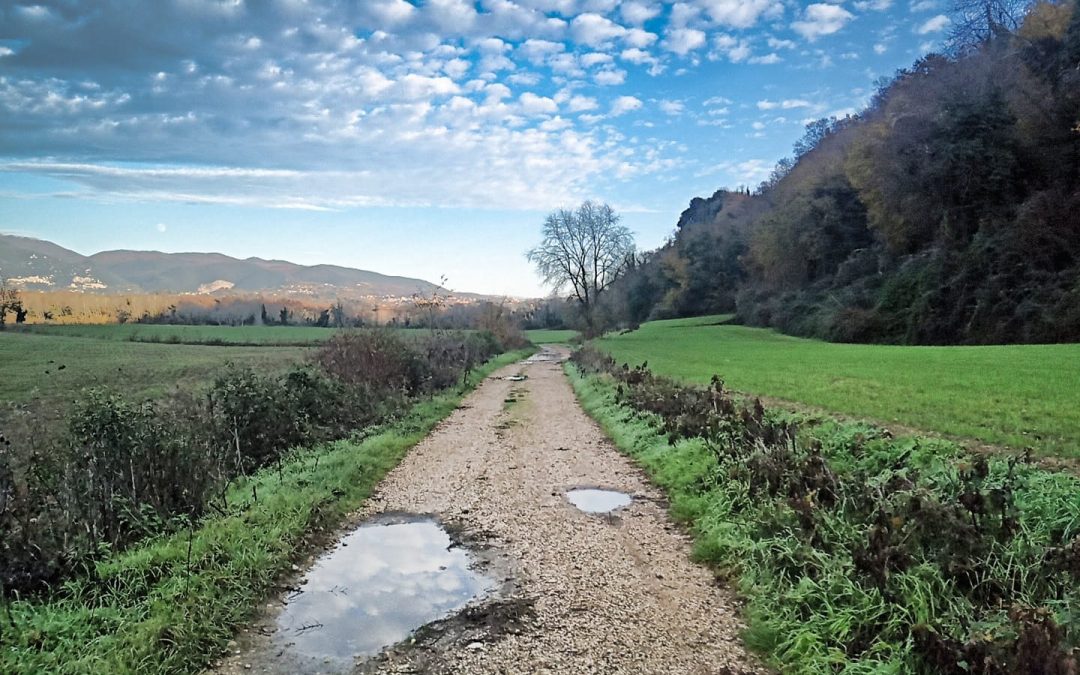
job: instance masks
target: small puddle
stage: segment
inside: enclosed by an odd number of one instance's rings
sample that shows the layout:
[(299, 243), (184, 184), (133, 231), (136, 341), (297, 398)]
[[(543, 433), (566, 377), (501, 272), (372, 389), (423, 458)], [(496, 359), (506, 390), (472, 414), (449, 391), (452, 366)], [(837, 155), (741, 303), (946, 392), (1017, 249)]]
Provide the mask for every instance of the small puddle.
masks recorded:
[(630, 504), (632, 500), (630, 495), (619, 491), (588, 488), (580, 488), (567, 491), (566, 496), (571, 503), (580, 510), (587, 513), (607, 513)]
[(287, 599), (285, 608), (279, 616), (274, 641), (289, 657), (320, 662), (324, 671), (327, 664), (349, 669), (356, 657), (374, 656), (387, 647), (402, 641), (416, 629), (464, 608), (470, 601), (495, 590), (495, 582), (472, 569), (470, 552), (454, 545), (448, 533), (432, 518), (416, 518), (404, 522), (400, 519), (364, 524), (345, 537), (336, 548), (321, 557), (307, 573), (300, 591)]
[(541, 347), (541, 350), (535, 354), (527, 358), (524, 362), (526, 364), (549, 363), (554, 363), (561, 360), (561, 355), (556, 351), (546, 347)]

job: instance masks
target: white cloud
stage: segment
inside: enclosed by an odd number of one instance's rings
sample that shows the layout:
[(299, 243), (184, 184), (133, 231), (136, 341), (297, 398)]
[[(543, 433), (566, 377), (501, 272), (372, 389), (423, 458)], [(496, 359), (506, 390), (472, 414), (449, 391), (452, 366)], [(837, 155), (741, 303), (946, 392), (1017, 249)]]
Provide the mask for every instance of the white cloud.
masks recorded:
[(750, 57), (752, 52), (748, 39), (741, 39), (725, 34), (720, 34), (715, 36), (713, 42), (715, 50), (709, 57), (715, 59), (722, 55), (727, 57), (732, 63), (738, 63), (746, 60)]
[(597, 84), (603, 86), (612, 86), (624, 84), (626, 77), (626, 71), (619, 69), (609, 68), (600, 70), (593, 75), (593, 81)]
[(588, 97), (583, 95), (574, 95), (567, 101), (567, 109), (572, 112), (578, 112), (589, 111), (597, 109), (599, 105), (595, 98)]
[(471, 65), (469, 61), (464, 59), (456, 58), (447, 61), (443, 66), (443, 71), (450, 77), (455, 80), (460, 80), (466, 75)]
[(649, 20), (659, 16), (661, 9), (660, 5), (653, 2), (646, 2), (639, 0), (629, 0), (620, 6), (620, 13), (622, 17), (629, 25), (640, 26)]
[(917, 26), (915, 33), (922, 35), (943, 31), (949, 25), (950, 19), (945, 15), (937, 15)]
[(632, 28), (627, 31), (623, 37), (623, 42), (630, 47), (637, 48), (643, 48), (648, 47), (657, 41), (658, 37), (656, 34), (637, 28)]
[(551, 98), (539, 96), (531, 92), (525, 92), (519, 96), (519, 102), (522, 112), (528, 115), (543, 115), (555, 113), (558, 109), (557, 103)]
[(613, 101), (611, 105), (610, 112), (612, 116), (616, 117), (641, 108), (643, 104), (641, 100), (632, 96), (620, 96)]
[(580, 56), (580, 62), (586, 67), (592, 67), (597, 65), (613, 63), (614, 59), (610, 54), (599, 52), (593, 52)]
[(534, 65), (542, 65), (548, 58), (565, 50), (565, 45), (561, 43), (540, 39), (528, 39), (517, 48), (518, 53)]
[(783, 59), (775, 52), (764, 55), (752, 57), (749, 59), (749, 63), (761, 65), (770, 65), (780, 63)]
[(683, 56), (704, 46), (706, 42), (706, 36), (704, 32), (700, 30), (688, 28), (678, 28), (668, 31), (664, 40), (661, 44), (665, 49), (678, 55)]
[(772, 36), (767, 38), (767, 45), (773, 49), (793, 49), (797, 47), (797, 43), (791, 40), (779, 39)]
[(630, 48), (623, 50), (620, 54), (620, 59), (632, 63), (639, 65), (652, 63), (656, 62), (656, 58), (649, 52), (638, 48)]
[(910, 11), (914, 13), (935, 10), (938, 6), (938, 0), (914, 0), (910, 6)]
[(873, 50), (875, 53), (880, 55), (885, 53), (888, 49), (887, 45), (881, 43), (877, 43), (873, 45)]
[(393, 26), (403, 23), (416, 15), (416, 8), (410, 3), (405, 0), (369, 0), (366, 10), (372, 14), (380, 25)]
[(835, 33), (842, 29), (855, 15), (838, 5), (819, 3), (809, 5), (805, 10), (802, 19), (791, 24), (792, 29), (808, 40), (813, 41), (822, 36)]
[(855, 8), (861, 11), (884, 11), (889, 9), (892, 5), (892, 0), (859, 0), (853, 3)]
[(773, 19), (781, 17), (784, 9), (783, 3), (778, 0), (698, 0), (706, 15), (716, 24), (728, 27), (742, 29), (752, 28), (762, 17)]
[(670, 116), (677, 116), (683, 113), (685, 109), (685, 105), (682, 101), (666, 100), (661, 100), (658, 105), (661, 111)]
[(723, 173), (731, 180), (731, 184), (737, 184), (747, 186), (758, 184), (772, 172), (773, 163), (760, 159), (750, 159), (742, 161), (726, 161), (718, 164), (706, 173)]
[(465, 33), (472, 28), (477, 19), (478, 14), (473, 3), (462, 0), (428, 0), (424, 7), (425, 14), (442, 33), (460, 34)]
[(588, 13), (579, 15), (573, 19), (570, 25), (571, 34), (575, 42), (596, 48), (610, 44), (615, 39), (624, 36), (627, 32), (626, 28), (598, 14)]
[(811, 107), (811, 103), (803, 99), (786, 99), (778, 102), (766, 99), (760, 100), (756, 103), (756, 107), (760, 110), (785, 109), (791, 109)]
[(160, 233), (164, 233), (168, 230), (167, 224), (163, 223), (158, 223), (155, 225), (155, 229)]

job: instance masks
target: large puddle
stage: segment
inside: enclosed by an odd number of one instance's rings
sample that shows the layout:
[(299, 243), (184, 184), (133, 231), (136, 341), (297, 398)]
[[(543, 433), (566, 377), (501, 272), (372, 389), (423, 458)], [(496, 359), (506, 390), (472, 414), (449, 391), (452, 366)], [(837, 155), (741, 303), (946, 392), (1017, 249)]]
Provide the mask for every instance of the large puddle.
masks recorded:
[(567, 491), (566, 496), (569, 501), (580, 510), (589, 513), (607, 513), (630, 504), (632, 500), (628, 494), (621, 492), (610, 490), (587, 488), (580, 488)]
[(315, 563), (306, 576), (301, 590), (287, 599), (286, 607), (280, 615), (274, 640), (289, 657), (348, 668), (356, 658), (376, 655), (386, 647), (401, 641), (417, 628), (463, 609), (470, 601), (494, 590), (497, 584), (473, 570), (471, 557), (465, 549), (455, 546), (446, 531), (432, 518), (372, 522), (359, 527)]

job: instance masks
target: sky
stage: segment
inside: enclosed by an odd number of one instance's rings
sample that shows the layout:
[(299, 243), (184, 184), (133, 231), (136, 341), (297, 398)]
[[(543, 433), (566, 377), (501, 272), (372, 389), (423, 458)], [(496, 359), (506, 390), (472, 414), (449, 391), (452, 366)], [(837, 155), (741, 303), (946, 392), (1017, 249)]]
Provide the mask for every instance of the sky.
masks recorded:
[(43, 238), (85, 254), (114, 248), (199, 251), (342, 265), (434, 280), (444, 276), (453, 290), (532, 297), (545, 292), (523, 254), (538, 241), (545, 213), (592, 198), (612, 204), (644, 250), (663, 244), (689, 200), (724, 187), (757, 186), (815, 118), (854, 114), (867, 103), (878, 81), (940, 46), (949, 25), (947, 0), (681, 0), (186, 0), (0, 1), (0, 231)]

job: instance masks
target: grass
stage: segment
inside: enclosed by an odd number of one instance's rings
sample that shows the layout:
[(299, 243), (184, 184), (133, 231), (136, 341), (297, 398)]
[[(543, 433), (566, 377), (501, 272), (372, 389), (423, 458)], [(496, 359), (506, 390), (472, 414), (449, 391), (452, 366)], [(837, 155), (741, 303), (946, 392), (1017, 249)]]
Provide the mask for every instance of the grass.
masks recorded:
[(236, 484), (228, 493), (226, 515), (205, 519), (192, 531), (153, 540), (105, 559), (88, 576), (69, 582), (49, 600), (16, 600), (0, 611), (0, 673), (174, 673), (199, 671), (220, 654), (236, 629), (252, 617), (258, 604), (273, 590), (275, 581), (313, 545), (311, 535), (318, 529), (331, 530), (364, 501), (382, 477), (442, 419), (452, 411), (466, 392), (493, 370), (527, 355), (526, 351), (499, 356), (472, 374), (463, 390), (440, 394), (415, 406), (406, 417), (358, 442), (342, 441), (324, 447), (295, 453), (283, 470), (269, 469)]
[(16, 328), (19, 332), (43, 335), (86, 338), (99, 340), (145, 342), (160, 342), (177, 344), (244, 345), (250, 346), (269, 345), (285, 345), (296, 346), (315, 345), (333, 336), (339, 329), (305, 326), (211, 326), (189, 325), (123, 324), (85, 325), (55, 325), (37, 324)]
[[(748, 456), (728, 454), (696, 437), (670, 444), (656, 416), (638, 413), (619, 403), (615, 380), (607, 375), (583, 375), (568, 364), (567, 373), (581, 403), (623, 452), (634, 458), (669, 497), (673, 516), (689, 526), (695, 538), (695, 555), (733, 582), (747, 601), (745, 641), (784, 673), (837, 674), (967, 672), (969, 663), (986, 659), (986, 672), (1056, 672), (1038, 658), (1060, 658), (1080, 641), (1080, 597), (1075, 574), (1061, 570), (1054, 558), (1080, 537), (1080, 482), (1075, 477), (1020, 464), (1013, 479), (1007, 460), (991, 458), (983, 478), (960, 447), (944, 439), (890, 438), (865, 423), (826, 421), (812, 424), (803, 416), (786, 414), (787, 419), (803, 424), (797, 449), (759, 447)], [(964, 507), (973, 491), (990, 500), (1006, 490), (1015, 524), (1007, 533), (997, 529), (998, 518), (987, 514), (971, 525)], [(825, 485), (806, 491), (819, 478)]]
[(707, 383), (714, 373), (720, 375), (731, 389), (811, 406), (836, 413), (1014, 448), (1033, 447), (1038, 453), (1080, 459), (1080, 344), (934, 347), (838, 344), (790, 337), (772, 331), (735, 325), (716, 325), (729, 317), (720, 316), (644, 323), (638, 331), (603, 338), (593, 342), (619, 361), (635, 365), (646, 361), (654, 372), (691, 383)]
[(534, 344), (565, 344), (578, 335), (578, 331), (572, 330), (535, 329), (524, 331), (526, 338)]
[(0, 401), (18, 404), (32, 402), (43, 405), (68, 402), (80, 389), (93, 386), (109, 386), (122, 388), (133, 398), (152, 398), (176, 388), (184, 388), (211, 379), (227, 363), (248, 366), (261, 370), (283, 370), (301, 360), (307, 352), (307, 348), (270, 346), (256, 347), (214, 347), (178, 344), (159, 344), (5, 331), (0, 333)]

